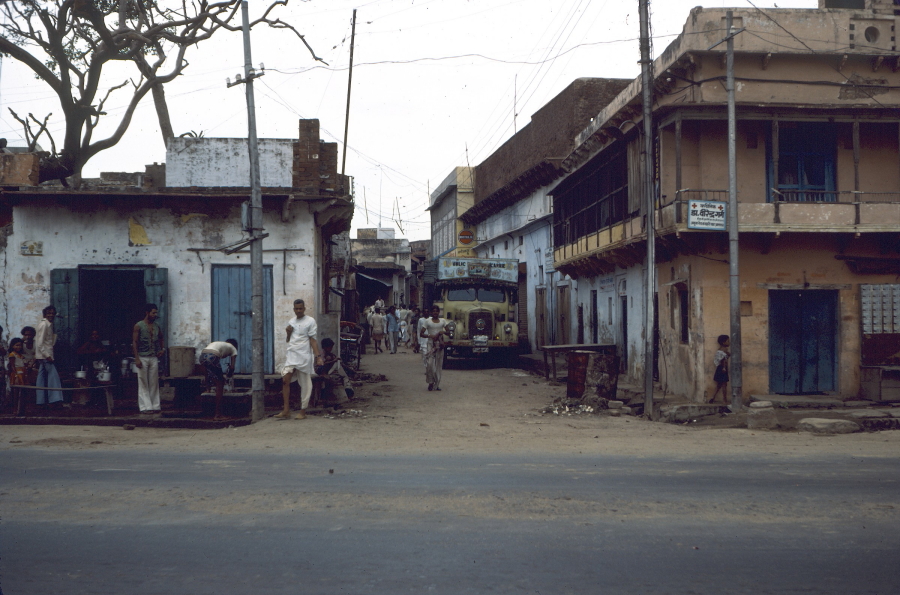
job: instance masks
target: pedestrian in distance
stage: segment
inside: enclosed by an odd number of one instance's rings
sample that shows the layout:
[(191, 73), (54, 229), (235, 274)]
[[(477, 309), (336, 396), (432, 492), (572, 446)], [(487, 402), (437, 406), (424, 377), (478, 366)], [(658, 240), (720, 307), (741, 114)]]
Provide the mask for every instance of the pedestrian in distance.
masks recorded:
[(59, 390), (52, 390), (62, 388), (61, 381), (54, 360), (54, 348), (57, 338), (52, 326), (57, 314), (55, 307), (49, 305), (43, 309), (43, 318), (37, 326), (34, 343), (35, 347), (35, 360), (38, 371), (36, 382), (36, 386), (52, 389), (48, 390), (37, 390), (36, 402), (39, 406), (48, 403), (62, 403), (64, 394)]
[(385, 334), (385, 318), (382, 314), (380, 308), (375, 308), (374, 312), (371, 316), (369, 321), (372, 329), (372, 336), (375, 348), (375, 352), (376, 354), (382, 351), (381, 344)]
[(728, 335), (722, 334), (717, 339), (719, 346), (714, 356), (714, 362), (715, 370), (713, 378), (717, 386), (709, 402), (714, 402), (721, 390), (723, 402), (728, 402), (727, 391), (727, 387), (729, 380), (729, 368), (728, 364), (730, 357), (730, 339)]
[(132, 336), (132, 347), (134, 358), (134, 364), (138, 369), (138, 401), (140, 413), (144, 414), (161, 413), (159, 383), (159, 358), (163, 357), (165, 353), (164, 341), (161, 335), (161, 330), (156, 320), (160, 317), (157, 305), (148, 302), (145, 307), (145, 318), (134, 325)]
[(322, 358), (317, 340), (317, 323), (312, 317), (305, 315), (305, 302), (301, 299), (296, 299), (293, 305), (294, 316), (288, 323), (286, 329), (286, 342), (288, 343), (286, 361), (281, 373), (282, 381), (283, 411), (273, 417), (277, 419), (289, 419), (291, 415), (290, 402), (290, 389), (291, 381), (295, 378), (300, 386), (301, 396), (301, 408), (295, 419), (306, 419), (305, 412), (308, 406), (312, 392), (312, 376), (315, 366), (323, 364)]
[[(219, 341), (213, 342), (201, 351), (199, 362), (204, 366), (209, 387), (215, 389), (215, 411), (213, 419), (217, 421), (226, 419), (222, 412), (222, 406), (226, 381), (226, 375), (230, 380), (234, 375), (236, 360), (238, 353), (238, 342), (234, 339), (228, 339), (223, 342)], [(230, 358), (227, 371), (222, 370), (221, 363), (225, 358)]]
[(444, 356), (444, 336), (450, 334), (446, 327), (448, 322), (440, 316), (440, 310), (438, 306), (432, 306), (432, 317), (425, 319), (419, 336), (427, 338), (427, 342), (424, 355), (426, 380), (429, 391), (435, 390), (440, 391), (440, 386)]
[(385, 317), (387, 336), (389, 347), (389, 353), (394, 355), (397, 351), (398, 339), (400, 328), (395, 306), (390, 306)]

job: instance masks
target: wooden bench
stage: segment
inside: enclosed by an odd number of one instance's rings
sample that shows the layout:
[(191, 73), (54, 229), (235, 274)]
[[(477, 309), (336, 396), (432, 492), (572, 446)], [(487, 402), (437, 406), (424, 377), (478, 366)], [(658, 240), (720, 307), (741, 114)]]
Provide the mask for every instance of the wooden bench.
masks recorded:
[[(114, 383), (110, 383), (97, 386), (92, 386), (68, 388), (52, 388), (27, 385), (10, 385), (10, 389), (32, 389), (36, 390), (70, 392), (77, 391), (104, 390), (105, 394), (108, 415), (112, 415), (114, 401), (112, 391)], [(16, 415), (19, 416), (24, 413), (24, 402), (25, 394), (24, 390), (19, 390), (16, 406)]]
[(616, 344), (565, 344), (563, 345), (545, 345), (539, 348), (543, 352), (543, 356), (545, 375), (546, 380), (550, 378), (550, 368), (548, 365), (548, 355), (550, 356), (552, 367), (552, 377), (553, 381), (557, 381), (557, 376), (556, 355), (559, 353), (567, 353), (571, 351), (587, 351), (602, 352), (610, 350), (615, 354)]

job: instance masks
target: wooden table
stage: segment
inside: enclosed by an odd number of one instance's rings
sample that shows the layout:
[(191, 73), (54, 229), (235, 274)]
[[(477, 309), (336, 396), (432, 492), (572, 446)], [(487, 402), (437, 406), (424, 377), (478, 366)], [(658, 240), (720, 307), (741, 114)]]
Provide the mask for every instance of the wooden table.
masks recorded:
[(609, 350), (615, 353), (616, 348), (616, 344), (567, 344), (563, 345), (545, 345), (539, 348), (543, 353), (545, 376), (546, 380), (550, 378), (550, 369), (548, 366), (548, 354), (551, 356), (553, 381), (557, 381), (557, 376), (556, 357), (557, 353), (565, 353), (576, 350), (581, 351), (603, 352)]

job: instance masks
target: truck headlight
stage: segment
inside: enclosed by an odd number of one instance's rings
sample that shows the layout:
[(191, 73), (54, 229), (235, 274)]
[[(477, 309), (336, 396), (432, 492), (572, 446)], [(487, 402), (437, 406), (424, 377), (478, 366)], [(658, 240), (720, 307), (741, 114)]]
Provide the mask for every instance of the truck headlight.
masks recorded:
[(455, 332), (456, 326), (457, 325), (453, 322), (449, 322), (446, 326), (447, 329), (450, 333), (450, 337), (453, 338)]
[(504, 331), (506, 334), (510, 334), (512, 331), (512, 327), (510, 324), (506, 324), (504, 327)]

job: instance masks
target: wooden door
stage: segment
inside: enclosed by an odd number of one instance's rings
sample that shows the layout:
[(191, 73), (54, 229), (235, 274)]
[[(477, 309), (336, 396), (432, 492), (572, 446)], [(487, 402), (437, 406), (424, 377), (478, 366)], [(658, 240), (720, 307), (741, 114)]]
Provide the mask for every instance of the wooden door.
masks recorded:
[(770, 389), (774, 394), (809, 394), (835, 390), (838, 324), (837, 319), (837, 290), (770, 290), (769, 295), (769, 355)]
[(570, 304), (570, 292), (568, 286), (562, 286), (558, 288), (557, 318), (558, 322), (557, 329), (557, 344), (569, 344), (570, 334), (569, 327), (571, 323)]
[[(212, 268), (212, 341), (223, 341), (229, 338), (235, 338), (240, 346), (235, 371), (240, 374), (248, 374), (252, 372), (252, 337), (251, 292), (252, 288), (251, 267), (244, 265), (217, 265)], [(274, 373), (273, 331), (274, 333), (272, 266), (266, 265), (263, 272), (263, 290), (264, 372)]]
[(546, 288), (535, 288), (535, 343), (538, 348), (547, 344), (546, 336), (547, 322)]

